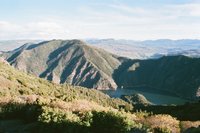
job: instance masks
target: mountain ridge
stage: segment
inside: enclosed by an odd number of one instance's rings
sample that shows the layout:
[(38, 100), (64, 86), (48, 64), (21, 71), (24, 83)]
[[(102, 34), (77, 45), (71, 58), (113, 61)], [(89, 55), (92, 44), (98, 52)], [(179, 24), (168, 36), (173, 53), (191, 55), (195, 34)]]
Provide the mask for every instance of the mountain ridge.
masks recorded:
[[(144, 85), (151, 88), (163, 91), (167, 91), (181, 97), (189, 99), (196, 99), (199, 95), (200, 77), (198, 76), (200, 64), (200, 60), (198, 58), (194, 58), (183, 56), (166, 56), (158, 59), (140, 60), (135, 59), (135, 60), (115, 55), (93, 46), (90, 46), (86, 43), (80, 40), (52, 40), (34, 44), (27, 44), (11, 52), (3, 53), (3, 55), (8, 62), (13, 66), (24, 71), (57, 83), (68, 83), (73, 85), (77, 85), (89, 88), (93, 88), (101, 90), (113, 89), (114, 90), (119, 87), (123, 87), (125, 88)], [(187, 77), (189, 73), (189, 78)]]
[(113, 77), (115, 81), (119, 87), (122, 86), (125, 88), (130, 88), (137, 87), (141, 86), (146, 87), (152, 90), (162, 90), (167, 91), (181, 97), (191, 99), (199, 98), (200, 96), (200, 88), (199, 90), (200, 82), (200, 72), (198, 68), (200, 67), (200, 58), (193, 58), (180, 55), (181, 56), (166, 56), (158, 59), (142, 60), (127, 60), (121, 64), (118, 69), (114, 71)]
[[(200, 50), (199, 43), (200, 45), (200, 40), (196, 39), (181, 39), (177, 40), (167, 39), (147, 40), (143, 40), (139, 41), (135, 40), (117, 39), (112, 39), (107, 38), (109, 39), (84, 39), (84, 41), (88, 43), (91, 46), (93, 46), (101, 48), (106, 50), (111, 53), (121, 56), (128, 57), (134, 59), (142, 59), (159, 58), (163, 56), (172, 55), (183, 55), (191, 57), (199, 57)], [(31, 44), (38, 43), (46, 40), (0, 40), (0, 51), (12, 51), (26, 43)]]
[[(83, 41), (77, 40), (68, 40), (64, 41), (60, 40), (54, 40), (50, 41), (47, 41), (36, 44), (24, 45), (17, 49), (12, 52), (8, 52), (3, 55), (9, 63), (15, 67), (26, 72), (31, 73), (35, 75), (55, 82), (56, 83), (64, 83), (66, 82), (75, 85), (79, 85), (84, 86), (89, 88), (104, 89), (110, 88), (112, 89), (116, 89), (116, 85), (111, 76), (114, 70), (120, 63), (117, 58), (113, 55), (108, 53), (103, 50), (99, 49), (86, 45)], [(31, 62), (36, 61), (38, 62)]]
[[(104, 132), (115, 133), (128, 133), (149, 132), (166, 131), (179, 133), (188, 130), (192, 130), (191, 127), (196, 130), (199, 131), (199, 103), (177, 106), (141, 106), (136, 108), (124, 101), (119, 99), (112, 98), (99, 91), (92, 89), (88, 89), (81, 87), (64, 84), (59, 85), (51, 82), (20, 71), (0, 61), (0, 105), (0, 128), (2, 132), (24, 132), (28, 133), (37, 132), (41, 133), (48, 132), (73, 132), (94, 133), (98, 132), (100, 133)], [(138, 108), (140, 111), (132, 110)], [(147, 110), (151, 112), (147, 112), (142, 110)], [(158, 115), (151, 114), (154, 113)]]

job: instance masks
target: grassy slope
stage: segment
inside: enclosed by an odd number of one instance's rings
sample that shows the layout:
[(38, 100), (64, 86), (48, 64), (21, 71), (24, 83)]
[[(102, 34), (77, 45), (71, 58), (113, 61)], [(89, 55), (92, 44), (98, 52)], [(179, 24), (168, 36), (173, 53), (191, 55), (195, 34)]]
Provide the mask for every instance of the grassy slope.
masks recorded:
[[(81, 87), (77, 86), (73, 86), (65, 84), (61, 85), (53, 83), (43, 79), (35, 77), (35, 76), (18, 71), (6, 64), (0, 62), (0, 132), (55, 132), (59, 129), (60, 131), (79, 132), (83, 129), (83, 132), (87, 132), (89, 130), (97, 130), (95, 129), (88, 129), (90, 121), (86, 119), (88, 114), (91, 118), (90, 114), (94, 111), (98, 113), (99, 112), (107, 112), (117, 118), (118, 114), (124, 118), (128, 115), (134, 119), (135, 115), (128, 114), (124, 112), (119, 112), (119, 108), (127, 107), (131, 110), (132, 106), (125, 102), (119, 99), (113, 99), (99, 91), (92, 89), (88, 89)], [(66, 127), (61, 124), (67, 122)], [(59, 124), (54, 126), (50, 124), (52, 123)]]
[(92, 89), (91, 90), (81, 87), (77, 86), (73, 86), (65, 84), (61, 85), (49, 82), (49, 81), (39, 78), (35, 77), (35, 76), (18, 71), (11, 67), (11, 66), (0, 63), (0, 96), (4, 96), (9, 97), (25, 95), (34, 95), (50, 97), (55, 97), (65, 101), (70, 101), (74, 99), (82, 99), (90, 101), (93, 101), (103, 106), (111, 106), (115, 107), (127, 104), (127, 103), (119, 99), (113, 99), (99, 91)]
[(52, 83), (43, 79), (37, 78), (32, 75), (18, 71), (6, 64), (0, 62), (0, 124), (0, 128), (2, 132), (57, 132), (57, 131), (61, 132), (68, 131), (72, 133), (77, 132), (95, 133), (100, 132), (105, 132), (109, 131), (109, 133), (126, 132), (131, 130), (136, 133), (139, 131), (147, 132), (153, 130), (170, 130), (174, 132), (180, 132), (180, 130), (187, 130), (193, 126), (198, 127), (199, 123), (198, 121), (194, 122), (187, 121), (181, 122), (170, 116), (166, 115), (150, 115), (150, 114), (141, 112), (133, 114), (118, 110), (118, 107), (124, 105), (130, 109), (129, 105), (123, 101), (118, 99), (112, 99), (108, 96), (96, 90), (90, 90), (80, 87), (76, 87), (68, 85), (60, 85)]

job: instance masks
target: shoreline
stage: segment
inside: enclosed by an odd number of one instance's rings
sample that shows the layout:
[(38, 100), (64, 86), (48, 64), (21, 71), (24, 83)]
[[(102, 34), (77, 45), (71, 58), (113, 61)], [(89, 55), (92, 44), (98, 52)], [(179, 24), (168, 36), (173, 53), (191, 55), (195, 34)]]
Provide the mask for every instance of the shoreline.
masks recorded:
[[(108, 95), (112, 98), (121, 98), (122, 95), (131, 95), (135, 93), (140, 93), (144, 95), (143, 93), (149, 93), (151, 95), (160, 95), (164, 97), (164, 96), (182, 100), (184, 102), (171, 103), (169, 102), (170, 100), (168, 102), (160, 103), (159, 102), (157, 103), (155, 101), (153, 102), (150, 97), (146, 96), (145, 97), (151, 101), (151, 102), (156, 104), (156, 105), (160, 105), (169, 104), (167, 105), (173, 104), (180, 105), (184, 104), (188, 102), (193, 102), (193, 100), (184, 98), (177, 95), (164, 90), (153, 89), (149, 87), (143, 87), (145, 86), (141, 87), (142, 86), (138, 87), (140, 86), (136, 87), (131, 87), (121, 88), (117, 88), (117, 90), (111, 90), (101, 91), (104, 93)], [(165, 100), (161, 99), (161, 101), (167, 101)]]

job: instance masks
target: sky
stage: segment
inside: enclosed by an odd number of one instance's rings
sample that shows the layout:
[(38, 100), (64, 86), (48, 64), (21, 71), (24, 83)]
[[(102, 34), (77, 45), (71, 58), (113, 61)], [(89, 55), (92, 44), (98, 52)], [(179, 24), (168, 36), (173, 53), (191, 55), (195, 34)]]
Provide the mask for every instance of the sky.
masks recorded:
[(200, 39), (200, 0), (0, 0), (0, 40), (36, 39), (86, 39), (97, 38), (101, 39), (105, 38), (124, 39), (138, 40), (173, 39)]

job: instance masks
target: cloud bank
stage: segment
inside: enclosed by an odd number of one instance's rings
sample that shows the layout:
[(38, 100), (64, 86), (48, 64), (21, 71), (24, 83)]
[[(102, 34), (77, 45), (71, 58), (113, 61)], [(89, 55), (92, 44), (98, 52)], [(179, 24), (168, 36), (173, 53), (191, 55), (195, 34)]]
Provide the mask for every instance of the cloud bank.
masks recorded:
[(105, 38), (128, 39), (140, 40), (151, 39), (167, 38), (174, 39), (191, 38), (200, 39), (200, 3), (196, 2), (193, 2), (181, 4), (170, 4), (162, 5), (159, 7), (154, 7), (132, 6), (122, 3), (116, 2), (109, 4), (105, 3), (87, 5), (81, 6), (76, 9), (77, 13), (73, 15), (66, 15), (50, 16), (47, 20), (45, 16), (41, 16), (42, 19), (38, 19), (33, 21), (24, 21), (16, 22), (0, 19), (0, 40), (12, 39), (58, 39), (81, 38)]

